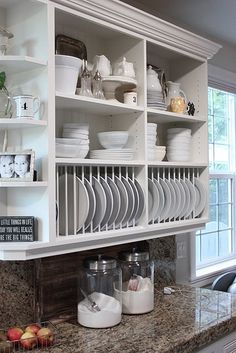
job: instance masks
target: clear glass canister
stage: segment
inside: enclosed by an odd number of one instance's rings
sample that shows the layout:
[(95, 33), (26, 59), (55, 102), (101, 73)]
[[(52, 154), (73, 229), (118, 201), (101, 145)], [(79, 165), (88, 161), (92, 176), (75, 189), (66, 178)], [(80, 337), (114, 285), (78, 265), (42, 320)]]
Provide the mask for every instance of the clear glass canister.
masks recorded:
[(136, 251), (135, 249), (131, 252), (123, 252), (119, 254), (119, 258), (122, 270), (122, 312), (125, 314), (141, 314), (149, 312), (153, 310), (154, 306), (154, 262), (149, 259), (149, 252)]
[(84, 260), (83, 267), (80, 271), (78, 281), (78, 321), (81, 325), (92, 328), (105, 328), (114, 326), (120, 323), (122, 310), (121, 296), (122, 280), (122, 274), (120, 266), (114, 258), (100, 255), (95, 257), (87, 258)]

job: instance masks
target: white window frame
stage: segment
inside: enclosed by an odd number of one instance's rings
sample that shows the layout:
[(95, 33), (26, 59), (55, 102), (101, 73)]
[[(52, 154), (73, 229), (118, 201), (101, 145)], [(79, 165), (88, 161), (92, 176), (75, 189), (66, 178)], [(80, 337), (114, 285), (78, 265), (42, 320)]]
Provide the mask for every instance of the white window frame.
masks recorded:
[[(232, 212), (232, 225), (235, 231), (235, 235), (231, 241), (234, 241), (233, 248), (234, 252), (231, 257), (227, 260), (223, 262), (213, 264), (205, 267), (200, 270), (196, 270), (196, 247), (195, 232), (190, 234), (189, 250), (189, 258), (190, 272), (188, 277), (191, 283), (192, 284), (197, 286), (202, 285), (206, 285), (212, 282), (217, 276), (226, 271), (236, 270), (236, 207), (233, 207)], [(213, 66), (208, 64), (208, 86), (217, 89), (222, 90), (236, 95), (236, 73)], [(236, 173), (226, 173), (225, 176), (232, 177), (232, 201), (235, 206), (236, 204)], [(209, 177), (217, 177), (217, 173), (210, 173)], [(236, 129), (235, 131), (235, 138), (236, 136)], [(236, 128), (236, 122), (235, 125)]]

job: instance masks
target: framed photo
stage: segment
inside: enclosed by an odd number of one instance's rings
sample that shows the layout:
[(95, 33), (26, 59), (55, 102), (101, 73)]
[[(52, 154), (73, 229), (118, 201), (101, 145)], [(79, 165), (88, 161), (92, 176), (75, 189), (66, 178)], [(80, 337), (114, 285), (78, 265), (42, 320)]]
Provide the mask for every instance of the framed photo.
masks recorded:
[(35, 155), (33, 151), (22, 151), (18, 152), (13, 153), (9, 152), (3, 152), (5, 153), (0, 152), (0, 182), (3, 181), (33, 181)]

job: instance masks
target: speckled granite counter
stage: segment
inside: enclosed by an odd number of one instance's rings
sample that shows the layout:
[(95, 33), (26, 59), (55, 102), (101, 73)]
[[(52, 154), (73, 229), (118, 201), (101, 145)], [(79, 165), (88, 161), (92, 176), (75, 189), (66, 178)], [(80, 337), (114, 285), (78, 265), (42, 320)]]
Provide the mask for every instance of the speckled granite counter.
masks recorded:
[(121, 324), (110, 329), (89, 329), (67, 323), (58, 324), (58, 345), (49, 349), (48, 352), (53, 353), (167, 353), (192, 353), (209, 343), (211, 343), (236, 329), (236, 295), (204, 289), (185, 287), (181, 287), (181, 293), (178, 289), (174, 294), (165, 297), (161, 292), (157, 291), (155, 301), (155, 307), (154, 311), (148, 314), (135, 316), (123, 316)]

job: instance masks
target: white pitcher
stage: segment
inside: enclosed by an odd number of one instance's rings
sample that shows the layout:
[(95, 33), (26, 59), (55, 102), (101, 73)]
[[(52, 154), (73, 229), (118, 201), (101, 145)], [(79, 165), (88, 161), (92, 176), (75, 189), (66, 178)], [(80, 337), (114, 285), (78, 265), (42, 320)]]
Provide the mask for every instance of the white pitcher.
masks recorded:
[(93, 60), (93, 74), (95, 74), (98, 70), (102, 77), (111, 75), (111, 65), (109, 60), (106, 56), (102, 55), (96, 55)]
[(183, 90), (180, 89), (180, 83), (177, 82), (167, 81), (167, 95), (166, 99), (167, 109), (170, 110), (169, 108), (170, 104), (171, 98), (179, 97), (179, 96), (184, 98), (186, 103), (187, 103), (187, 99), (186, 95)]

